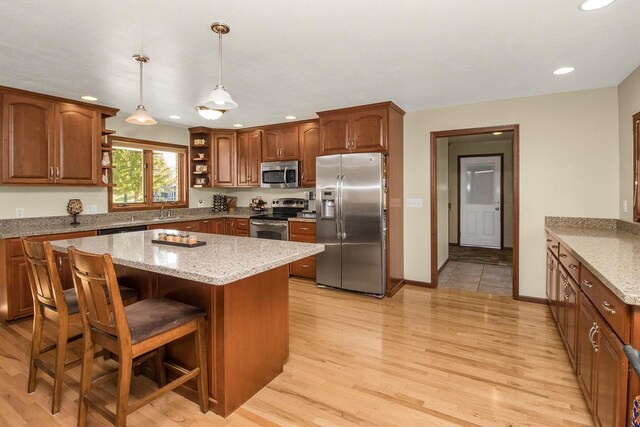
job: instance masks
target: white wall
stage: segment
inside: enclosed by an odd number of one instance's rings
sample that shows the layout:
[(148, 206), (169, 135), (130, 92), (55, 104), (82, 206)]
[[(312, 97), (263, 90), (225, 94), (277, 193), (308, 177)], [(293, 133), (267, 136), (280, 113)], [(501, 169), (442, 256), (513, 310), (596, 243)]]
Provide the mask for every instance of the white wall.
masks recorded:
[[(458, 229), (458, 156), (465, 155), (503, 153), (503, 163), (502, 168), (504, 188), (502, 189), (504, 205), (502, 206), (504, 219), (504, 236), (503, 241), (504, 247), (513, 248), (513, 161), (511, 139), (500, 141), (477, 141), (465, 143), (456, 143), (449, 146), (448, 156), (449, 166), (449, 201), (451, 204), (451, 208), (449, 212), (449, 242), (454, 243), (458, 243), (458, 238), (459, 234)], [(438, 224), (440, 228), (440, 217), (438, 217)]]
[(544, 217), (548, 215), (571, 216), (618, 217), (618, 143), (617, 88), (602, 89), (496, 101), (406, 113), (404, 120), (404, 148), (405, 198), (421, 198), (425, 201), (423, 209), (405, 209), (405, 279), (430, 282), (430, 202), (429, 151), (430, 131), (436, 131), (510, 124), (520, 124), (520, 293), (527, 296), (544, 297), (545, 289)]
[[(622, 82), (618, 87), (619, 142), (619, 186), (620, 190), (619, 201), (619, 218), (628, 221), (632, 221), (633, 204), (633, 135), (632, 116), (640, 111), (640, 66)], [(628, 204), (628, 210), (625, 214), (623, 210), (623, 202), (625, 199)]]
[(437, 234), (438, 244), (438, 269), (440, 269), (449, 257), (449, 216), (448, 212), (449, 196), (449, 171), (448, 150), (449, 138), (437, 138), (437, 191), (438, 207), (437, 220), (438, 230)]

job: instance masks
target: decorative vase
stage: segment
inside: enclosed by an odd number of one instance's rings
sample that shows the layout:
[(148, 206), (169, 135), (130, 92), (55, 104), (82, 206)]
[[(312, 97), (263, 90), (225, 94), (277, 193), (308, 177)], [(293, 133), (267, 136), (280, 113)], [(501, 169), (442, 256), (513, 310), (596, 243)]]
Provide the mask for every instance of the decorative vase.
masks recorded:
[(102, 166), (111, 166), (111, 162), (110, 157), (108, 152), (104, 152), (103, 155), (102, 162)]
[(81, 222), (77, 221), (77, 217), (83, 210), (83, 208), (82, 203), (80, 199), (70, 199), (67, 206), (67, 212), (73, 216), (73, 222), (69, 224), (72, 225), (77, 225)]

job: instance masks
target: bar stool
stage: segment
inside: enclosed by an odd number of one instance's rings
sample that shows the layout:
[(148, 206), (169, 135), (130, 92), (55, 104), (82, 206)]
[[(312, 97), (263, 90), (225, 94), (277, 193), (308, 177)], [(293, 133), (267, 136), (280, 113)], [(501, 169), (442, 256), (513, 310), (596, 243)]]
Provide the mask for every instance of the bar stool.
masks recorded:
[[(63, 290), (54, 258), (53, 250), (48, 242), (42, 242), (22, 238), (21, 242), (26, 262), (28, 276), (32, 294), (34, 309), (33, 330), (29, 368), (28, 385), (28, 393), (33, 393), (36, 387), (37, 373), (39, 368), (49, 375), (54, 379), (54, 387), (51, 413), (55, 415), (59, 412), (64, 371), (77, 366), (81, 363), (81, 358), (65, 364), (66, 350), (67, 344), (83, 337), (82, 333), (69, 337), (70, 331), (74, 325), (82, 325), (76, 293), (74, 289)], [(42, 332), (45, 319), (56, 323), (58, 332), (57, 342), (41, 349)], [(137, 301), (137, 290), (122, 287), (120, 292), (127, 304)], [(41, 355), (56, 348), (55, 365), (52, 367), (41, 359)]]
[[(205, 312), (200, 308), (163, 298), (149, 298), (125, 307), (122, 303), (112, 259), (109, 254), (99, 255), (87, 253), (69, 246), (68, 250), (75, 287), (78, 297), (85, 335), (79, 401), (78, 426), (85, 426), (87, 421), (87, 408), (90, 404), (94, 409), (117, 426), (125, 426), (127, 415), (197, 376), (198, 395), (201, 412), (206, 413), (209, 409), (207, 364), (205, 354)], [(155, 356), (156, 374), (159, 388), (132, 405), (128, 402), (132, 368)], [(195, 341), (196, 368), (189, 370), (161, 360), (164, 345), (193, 333)], [(118, 370), (92, 380), (92, 371), (94, 348), (97, 344), (118, 355), (119, 365)], [(91, 392), (94, 387), (103, 383), (115, 373), (118, 377), (116, 409), (115, 414), (105, 408), (101, 397), (95, 397)], [(165, 367), (169, 367), (183, 374), (166, 385)], [(106, 305), (108, 300), (112, 300), (112, 306)]]

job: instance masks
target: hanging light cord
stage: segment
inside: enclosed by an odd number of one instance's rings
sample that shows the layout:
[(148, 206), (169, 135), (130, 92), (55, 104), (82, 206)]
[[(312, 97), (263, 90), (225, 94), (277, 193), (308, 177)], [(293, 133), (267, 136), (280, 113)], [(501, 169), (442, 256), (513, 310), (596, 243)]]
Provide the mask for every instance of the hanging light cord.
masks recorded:
[(139, 61), (140, 69), (140, 76), (139, 93), (140, 105), (144, 105), (143, 100), (143, 61)]
[(217, 34), (219, 34), (219, 56), (218, 71), (219, 77), (218, 86), (221, 86), (222, 63), (222, 31), (221, 31)]

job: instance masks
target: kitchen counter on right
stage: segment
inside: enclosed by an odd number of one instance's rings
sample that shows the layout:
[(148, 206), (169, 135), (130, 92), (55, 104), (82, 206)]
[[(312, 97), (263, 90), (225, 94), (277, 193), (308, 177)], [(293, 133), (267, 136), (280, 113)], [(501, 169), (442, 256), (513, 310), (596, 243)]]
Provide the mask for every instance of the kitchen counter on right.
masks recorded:
[(625, 303), (640, 306), (640, 224), (631, 223), (615, 219), (545, 217), (545, 229), (562, 243), (572, 249), (577, 259), (586, 267), (608, 288)]

